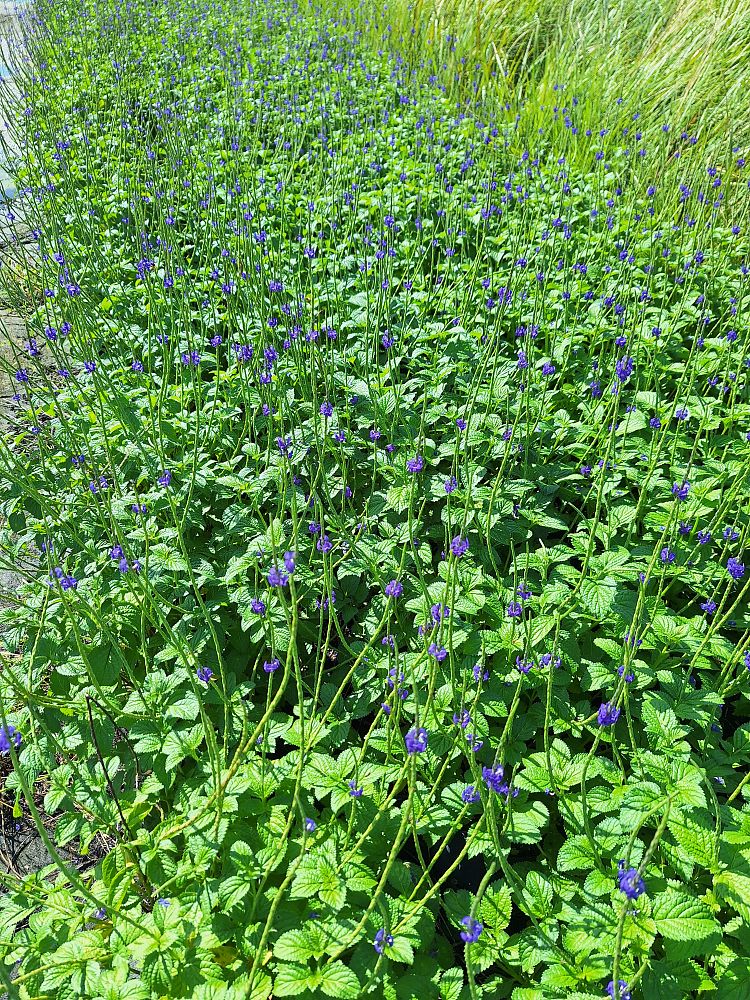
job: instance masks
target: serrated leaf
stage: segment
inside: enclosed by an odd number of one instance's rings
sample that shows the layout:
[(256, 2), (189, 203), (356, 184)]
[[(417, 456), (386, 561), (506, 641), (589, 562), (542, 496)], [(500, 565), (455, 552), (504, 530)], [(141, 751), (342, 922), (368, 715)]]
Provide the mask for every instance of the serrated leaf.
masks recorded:
[(488, 887), (480, 903), (478, 918), (488, 929), (496, 931), (504, 930), (510, 921), (512, 905), (511, 900), (511, 891), (509, 887), (498, 882)]
[(669, 888), (664, 892), (658, 895), (653, 899), (652, 915), (659, 933), (668, 940), (683, 941), (699, 941), (720, 931), (720, 926), (705, 903), (673, 888)]
[(318, 951), (316, 943), (308, 932), (306, 928), (294, 928), (280, 935), (273, 947), (274, 957), (279, 960), (305, 964), (310, 957), (319, 957), (323, 952), (322, 948)]
[(464, 972), (459, 968), (452, 968), (445, 971), (440, 979), (440, 990), (442, 1000), (459, 1000), (463, 988), (464, 980)]
[(606, 620), (615, 601), (617, 590), (616, 582), (610, 578), (598, 581), (587, 579), (583, 581), (579, 593), (582, 604), (594, 616), (597, 621), (602, 622)]
[(411, 965), (414, 960), (414, 951), (411, 943), (404, 937), (396, 934), (393, 945), (386, 945), (383, 951), (387, 958), (406, 964)]
[(276, 996), (301, 996), (308, 989), (312, 990), (316, 988), (319, 982), (319, 975), (311, 972), (310, 968), (306, 965), (291, 963), (285, 963), (277, 968), (274, 980), (273, 991)]
[(356, 1000), (360, 996), (361, 986), (358, 978), (354, 971), (348, 968), (340, 961), (336, 961), (323, 968), (319, 985), (321, 990), (328, 996), (342, 1000)]
[(693, 861), (712, 872), (716, 871), (718, 866), (718, 852), (719, 844), (715, 829), (707, 812), (694, 811), (670, 818), (668, 825), (669, 830), (682, 849)]
[(554, 892), (552, 885), (538, 872), (532, 870), (527, 874), (523, 893), (523, 905), (526, 911), (539, 918), (547, 917), (552, 911)]

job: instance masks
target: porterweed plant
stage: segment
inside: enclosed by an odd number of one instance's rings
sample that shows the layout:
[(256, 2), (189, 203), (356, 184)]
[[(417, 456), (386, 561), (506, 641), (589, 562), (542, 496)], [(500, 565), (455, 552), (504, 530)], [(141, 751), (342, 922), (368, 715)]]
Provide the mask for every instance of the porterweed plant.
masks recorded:
[(0, 269), (3, 299), (26, 317), (26, 340), (7, 339), (0, 375), (16, 396), (0, 446), (2, 561), (22, 577), (1, 611), (0, 734), (3, 822), (39, 829), (50, 863), (34, 873), (0, 872), (0, 976), (11, 997), (97, 1000), (323, 998), (576, 1000), (750, 996), (750, 545), (749, 166), (731, 130), (709, 148), (675, 109), (596, 100), (561, 78), (546, 101), (456, 87), (439, 59), (420, 55), (370, 12), (280, 0), (36, 0), (26, 11), (3, 116), (17, 148), (17, 200), (4, 208), (30, 228), (33, 254), (11, 245)]

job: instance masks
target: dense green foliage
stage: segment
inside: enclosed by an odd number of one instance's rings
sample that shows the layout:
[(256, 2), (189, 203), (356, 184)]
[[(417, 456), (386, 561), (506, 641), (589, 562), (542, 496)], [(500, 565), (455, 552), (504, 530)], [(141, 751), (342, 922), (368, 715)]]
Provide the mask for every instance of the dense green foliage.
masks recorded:
[(26, 577), (19, 596), (3, 613), (0, 734), (7, 814), (40, 825), (54, 864), (26, 879), (0, 875), (3, 972), (23, 1000), (314, 997), (554, 1000), (622, 996), (679, 1000), (700, 991), (740, 1000), (750, 989), (750, 691), (749, 520), (748, 167), (732, 139), (709, 161), (691, 131), (654, 113), (592, 103), (562, 82), (549, 105), (456, 96), (437, 67), (402, 55), (385, 29), (378, 49), (363, 14), (224, 0), (40, 2), (24, 20), (30, 62), (16, 66), (23, 102), (5, 111), (24, 143), (17, 186), (39, 250), (27, 284), (6, 266), (4, 294), (21, 307), (30, 292), (29, 339), (4, 366), (18, 393), (18, 422), (0, 448), (5, 555)]

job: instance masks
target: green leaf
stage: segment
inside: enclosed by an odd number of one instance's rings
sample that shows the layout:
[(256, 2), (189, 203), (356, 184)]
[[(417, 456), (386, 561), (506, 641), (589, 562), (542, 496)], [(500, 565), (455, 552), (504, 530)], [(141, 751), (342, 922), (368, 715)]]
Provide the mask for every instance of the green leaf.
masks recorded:
[(724, 871), (714, 879), (714, 887), (717, 897), (736, 911), (749, 926), (750, 924), (750, 876), (730, 871)]
[(538, 872), (531, 870), (527, 875), (522, 897), (522, 908), (531, 915), (541, 918), (548, 916), (552, 912), (554, 896), (554, 891), (552, 885)]
[(141, 977), (153, 992), (159, 995), (169, 992), (173, 980), (179, 968), (179, 964), (173, 951), (167, 949), (163, 951), (158, 951), (147, 955), (143, 962), (141, 973)]
[(307, 898), (316, 895), (325, 903), (336, 909), (342, 909), (346, 899), (346, 887), (336, 869), (335, 861), (323, 856), (321, 851), (316, 851), (307, 856), (300, 865), (295, 876), (290, 893), (291, 898)]
[(605, 621), (615, 601), (617, 589), (616, 581), (610, 578), (598, 581), (587, 579), (583, 581), (579, 592), (581, 601), (584, 607), (593, 614), (598, 621)]
[(652, 915), (659, 933), (667, 939), (677, 941), (700, 941), (722, 930), (705, 903), (674, 888), (668, 888), (666, 891), (656, 896), (653, 901)]
[(88, 656), (92, 672), (98, 684), (104, 687), (115, 685), (120, 675), (120, 666), (111, 644), (107, 643), (89, 651)]
[(531, 800), (518, 807), (513, 807), (507, 831), (505, 835), (511, 843), (537, 844), (542, 838), (542, 830), (548, 822), (549, 814), (546, 806), (541, 801)]
[(186, 730), (173, 730), (167, 734), (161, 752), (166, 756), (165, 767), (166, 772), (172, 770), (186, 758), (194, 755), (203, 740), (203, 732), (201, 724)]
[(354, 972), (338, 960), (323, 968), (320, 983), (320, 989), (328, 996), (345, 1000), (356, 1000), (360, 997), (361, 987), (359, 980)]
[(561, 847), (558, 855), (557, 864), (559, 871), (584, 870), (591, 870), (596, 864), (596, 859), (590, 844), (586, 836), (581, 834), (569, 837)]
[(384, 949), (384, 953), (389, 959), (410, 965), (414, 962), (414, 951), (412, 945), (405, 937), (399, 935), (394, 938), (394, 945), (387, 945)]
[(689, 727), (680, 724), (674, 711), (660, 699), (648, 693), (644, 699), (641, 712), (650, 745), (657, 750), (670, 750), (684, 738), (690, 731)]
[(505, 930), (510, 920), (512, 907), (511, 900), (511, 891), (509, 887), (499, 883), (489, 886), (482, 899), (479, 908), (478, 918), (487, 929), (495, 931)]
[(273, 947), (274, 958), (285, 961), (301, 963), (305, 964), (310, 957), (319, 957), (323, 952), (322, 948), (319, 952), (316, 947), (316, 943), (308, 932), (306, 928), (293, 928), (280, 936)]
[(314, 990), (319, 982), (319, 974), (311, 972), (308, 966), (294, 963), (280, 965), (277, 969), (274, 981), (273, 993), (277, 996), (288, 996), (295, 997), (304, 994), (307, 989)]
[(693, 861), (712, 872), (718, 871), (718, 839), (708, 811), (695, 811), (670, 818), (668, 828), (681, 848)]
[(452, 968), (445, 971), (440, 979), (440, 993), (442, 1000), (459, 1000), (464, 984), (464, 972), (459, 968)]

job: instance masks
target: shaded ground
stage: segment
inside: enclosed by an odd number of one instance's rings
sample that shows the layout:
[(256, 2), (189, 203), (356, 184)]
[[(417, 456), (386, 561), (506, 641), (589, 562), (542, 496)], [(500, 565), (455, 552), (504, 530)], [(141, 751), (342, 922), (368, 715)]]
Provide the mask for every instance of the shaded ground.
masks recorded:
[[(38, 832), (27, 813), (19, 818), (13, 816), (13, 802), (0, 800), (0, 870), (16, 876), (24, 876), (51, 863), (51, 859)], [(23, 213), (17, 203), (7, 200), (15, 194), (15, 188), (6, 169), (0, 164), (0, 267), (6, 268), (13, 267), (28, 231), (23, 221)], [(25, 340), (25, 323), (21, 317), (8, 309), (0, 307), (0, 356), (15, 370), (13, 345), (20, 345)], [(0, 2), (0, 77), (5, 87), (12, 87), (7, 64), (10, 39), (16, 28), (16, 20), (13, 14), (14, 4)], [(0, 369), (0, 436), (4, 436), (11, 428), (15, 411), (14, 395), (17, 389), (10, 376)], [(20, 577), (13, 569), (0, 565), (0, 606), (7, 604), (9, 595), (13, 594), (19, 585)], [(73, 857), (72, 852), (65, 852), (65, 857)], [(0, 631), (0, 650), (3, 645)], [(0, 481), (0, 499), (3, 491)]]
[[(0, 198), (0, 268), (15, 270), (29, 229), (24, 223), (22, 207), (8, 199), (15, 194), (15, 188), (4, 166), (0, 162), (0, 184), (2, 191)], [(17, 43), (18, 21), (15, 12), (23, 5), (0, 0), (0, 78), (2, 82), (4, 102), (12, 98), (15, 86), (8, 67), (9, 53)], [(25, 325), (21, 317), (0, 305), (0, 357), (9, 363), (11, 370), (15, 369), (13, 345), (20, 345), (25, 338)], [(11, 425), (15, 406), (13, 398), (16, 389), (11, 376), (0, 370), (0, 436), (4, 435)], [(0, 606), (7, 594), (16, 590), (20, 578), (13, 570), (0, 566)], [(3, 130), (7, 126), (2, 122)]]

